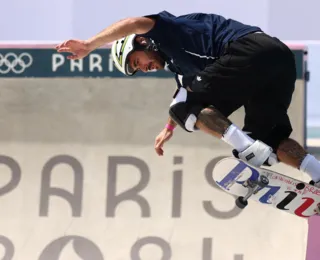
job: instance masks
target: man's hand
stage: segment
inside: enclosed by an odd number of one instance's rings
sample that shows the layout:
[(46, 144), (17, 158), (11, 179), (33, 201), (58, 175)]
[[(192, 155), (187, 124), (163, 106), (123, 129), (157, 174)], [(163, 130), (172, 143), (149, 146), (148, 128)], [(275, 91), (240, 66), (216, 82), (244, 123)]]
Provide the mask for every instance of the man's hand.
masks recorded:
[(71, 39), (72, 40), (68, 40), (56, 46), (56, 50), (59, 52), (64, 52), (71, 53), (71, 55), (67, 56), (67, 59), (75, 60), (84, 58), (85, 57), (93, 50), (90, 47), (88, 42), (83, 40), (79, 40)]
[(162, 156), (164, 152), (163, 151), (163, 146), (165, 142), (169, 140), (172, 136), (173, 134), (173, 130), (170, 130), (166, 128), (164, 128), (159, 134), (156, 138), (155, 141), (155, 149), (156, 153), (160, 156)]

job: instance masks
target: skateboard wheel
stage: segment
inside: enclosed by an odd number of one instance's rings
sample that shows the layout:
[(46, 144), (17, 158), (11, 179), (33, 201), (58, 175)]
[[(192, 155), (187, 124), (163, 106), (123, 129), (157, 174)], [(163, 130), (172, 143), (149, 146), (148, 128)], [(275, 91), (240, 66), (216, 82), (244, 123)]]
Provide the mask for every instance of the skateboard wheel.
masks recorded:
[(268, 185), (269, 183), (269, 179), (265, 176), (261, 176), (261, 183), (264, 185)]
[(244, 197), (238, 197), (236, 201), (236, 206), (241, 209), (243, 209), (248, 205), (248, 201), (244, 201)]

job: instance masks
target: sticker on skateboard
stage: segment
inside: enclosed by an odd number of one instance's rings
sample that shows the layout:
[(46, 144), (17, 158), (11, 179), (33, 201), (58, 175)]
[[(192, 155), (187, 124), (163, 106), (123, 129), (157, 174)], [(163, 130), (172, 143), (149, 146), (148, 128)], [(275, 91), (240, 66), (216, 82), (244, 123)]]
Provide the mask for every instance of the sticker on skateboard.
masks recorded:
[(320, 196), (320, 189), (310, 184), (265, 168), (256, 168), (234, 157), (229, 157), (221, 160), (216, 164), (213, 170), (213, 177), (217, 185), (223, 190), (228, 193), (238, 197), (235, 202), (238, 207), (243, 209), (248, 205), (248, 201), (252, 200), (256, 202), (271, 206), (275, 208), (295, 215), (304, 218), (319, 214)]

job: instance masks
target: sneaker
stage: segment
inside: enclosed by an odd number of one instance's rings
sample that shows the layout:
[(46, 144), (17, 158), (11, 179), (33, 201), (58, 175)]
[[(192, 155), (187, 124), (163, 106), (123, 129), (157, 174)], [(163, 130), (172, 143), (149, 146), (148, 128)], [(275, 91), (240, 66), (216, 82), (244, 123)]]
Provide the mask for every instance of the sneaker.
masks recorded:
[(320, 188), (320, 181), (316, 182), (315, 182), (312, 180), (308, 183), (318, 188)]

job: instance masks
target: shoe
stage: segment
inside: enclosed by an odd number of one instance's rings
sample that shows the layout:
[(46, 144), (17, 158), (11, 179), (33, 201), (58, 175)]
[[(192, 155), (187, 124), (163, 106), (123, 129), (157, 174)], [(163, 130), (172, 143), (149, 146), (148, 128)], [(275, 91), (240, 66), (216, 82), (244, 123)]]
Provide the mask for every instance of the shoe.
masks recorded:
[(318, 188), (320, 188), (320, 181), (316, 182), (315, 182), (312, 180), (308, 183)]

